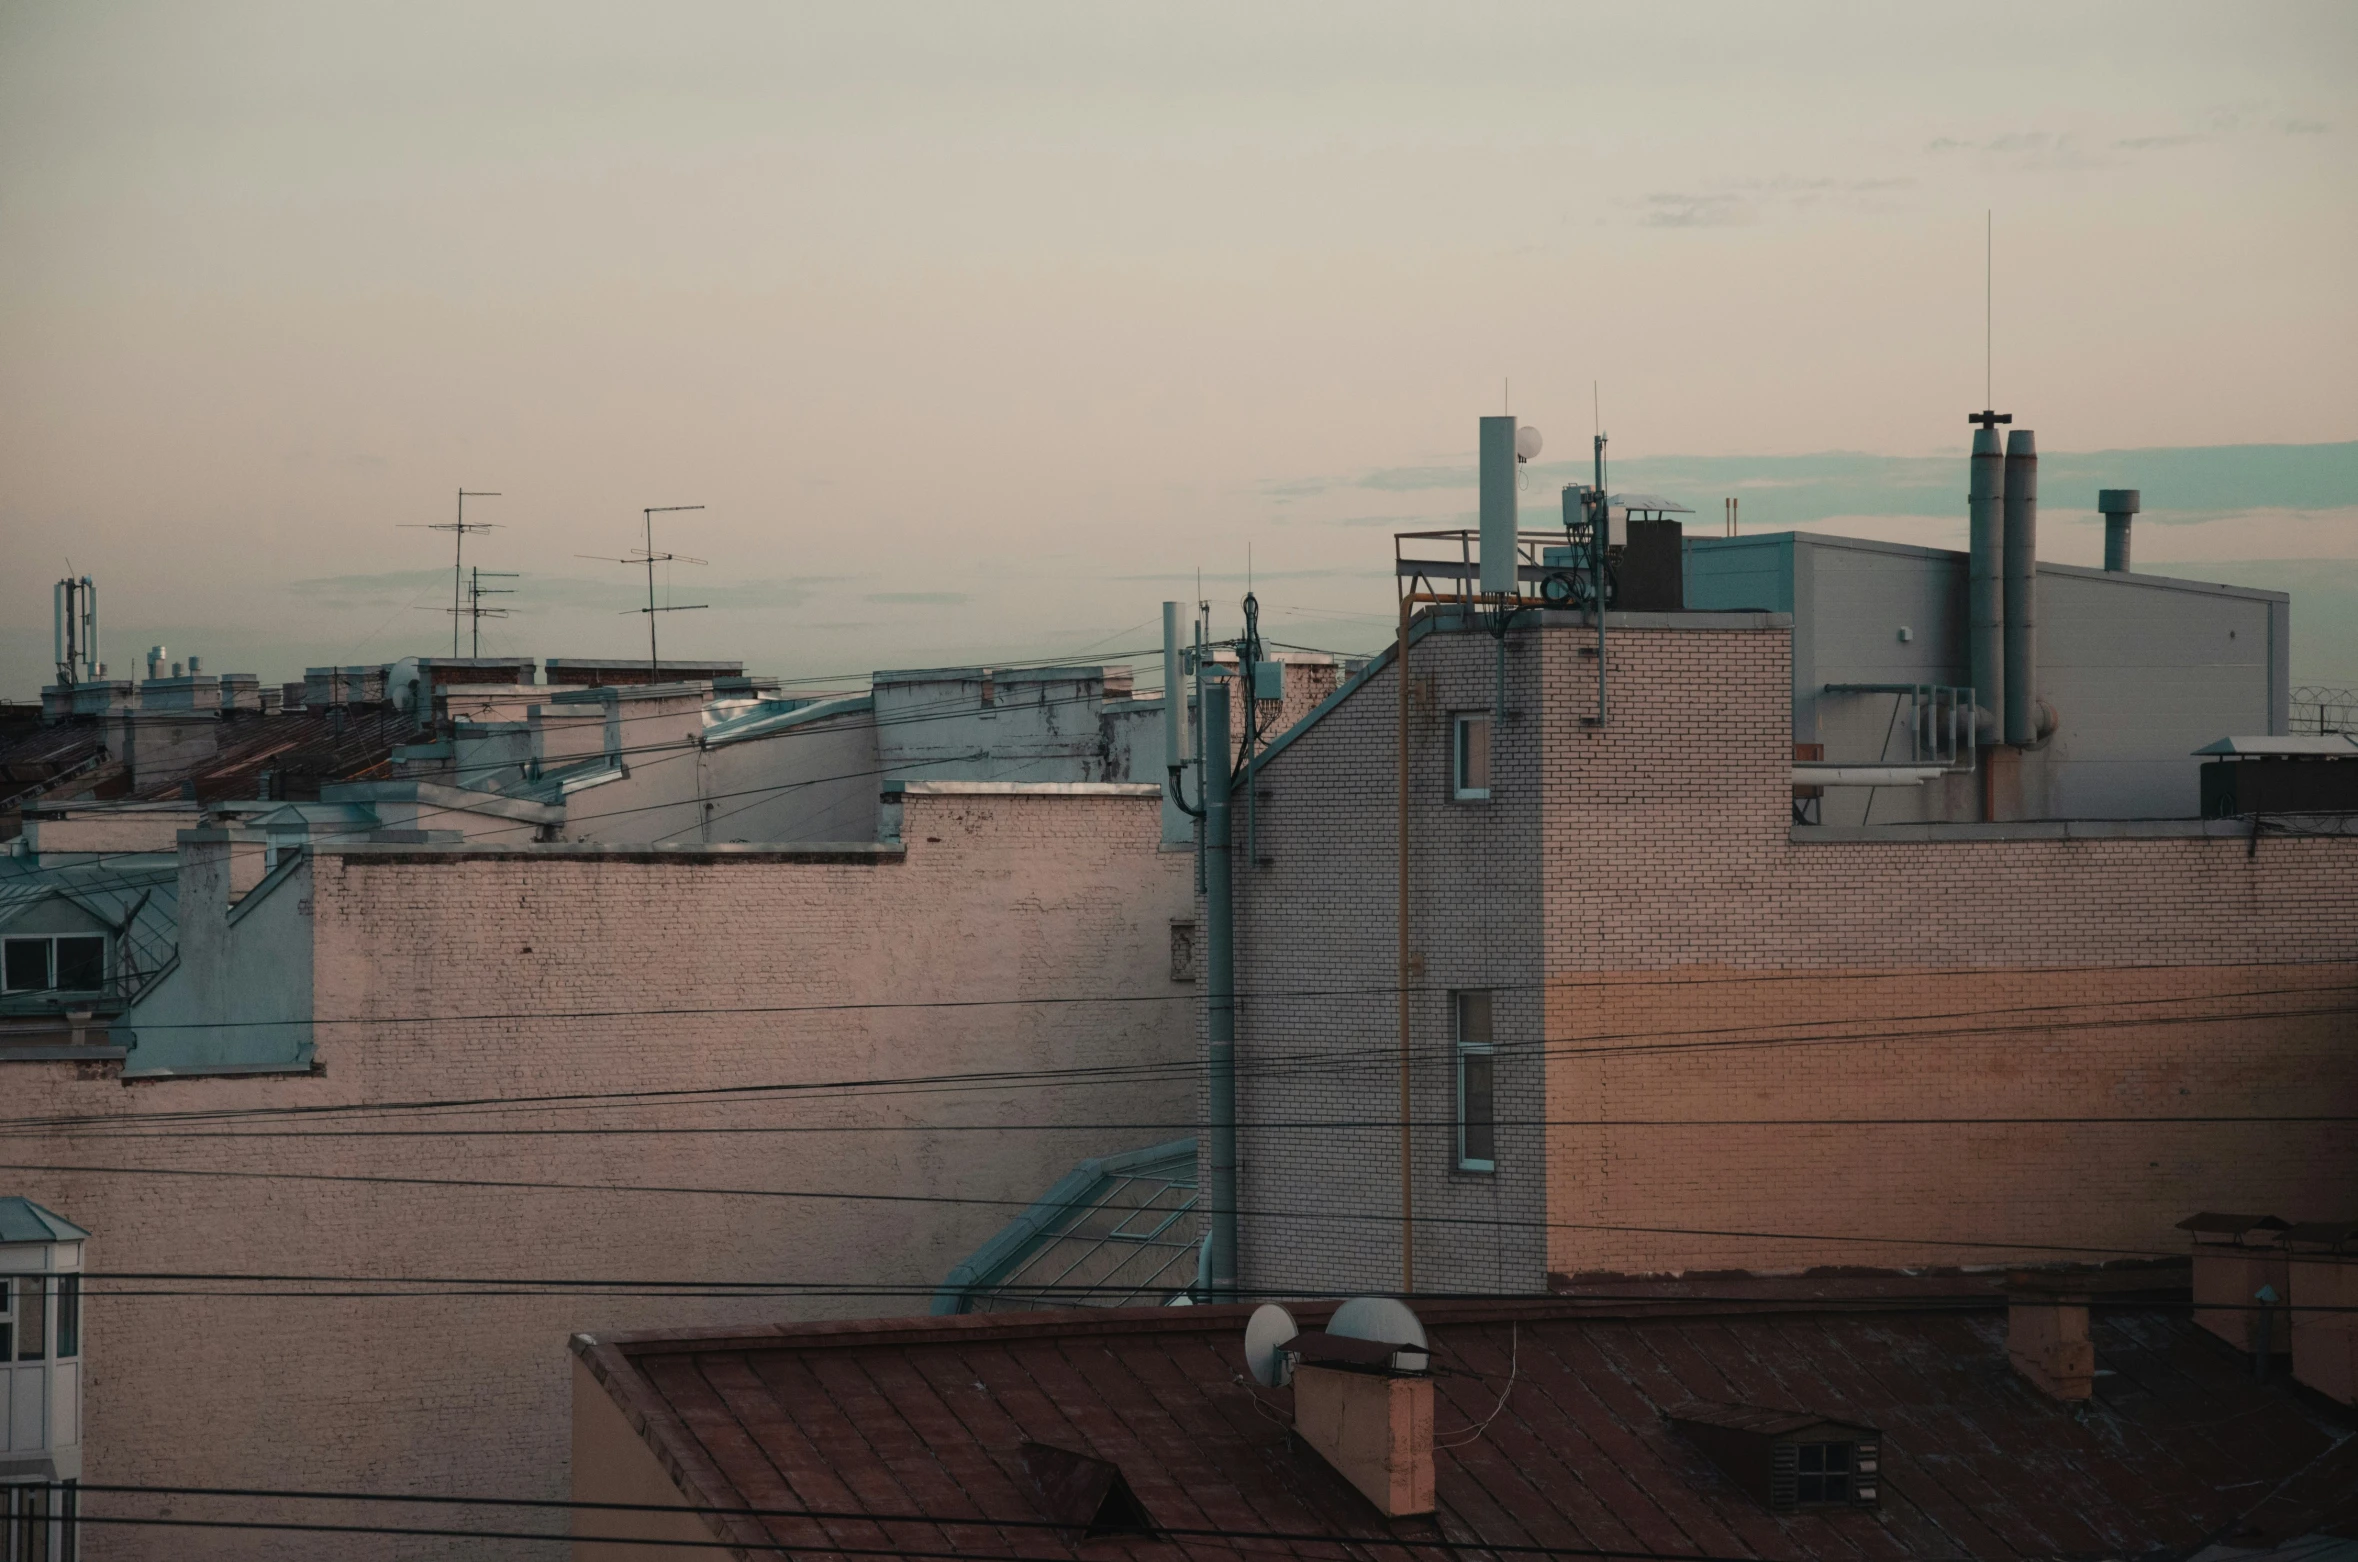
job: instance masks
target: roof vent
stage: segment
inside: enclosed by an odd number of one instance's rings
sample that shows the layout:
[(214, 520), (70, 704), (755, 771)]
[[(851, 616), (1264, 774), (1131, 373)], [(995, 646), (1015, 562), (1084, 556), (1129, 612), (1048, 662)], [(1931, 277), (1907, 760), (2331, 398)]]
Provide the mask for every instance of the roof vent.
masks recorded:
[(1833, 1507), (1872, 1508), (1879, 1506), (1881, 1436), (1875, 1428), (1801, 1411), (1732, 1404), (1690, 1404), (1666, 1413), (1670, 1422), (1746, 1490), (1774, 1512)]
[(1079, 1529), (1089, 1538), (1122, 1534), (1152, 1534), (1154, 1525), (1116, 1463), (1037, 1442), (1026, 1442), (1020, 1447), (1024, 1465), (1041, 1497), (1043, 1510), (1053, 1522)]

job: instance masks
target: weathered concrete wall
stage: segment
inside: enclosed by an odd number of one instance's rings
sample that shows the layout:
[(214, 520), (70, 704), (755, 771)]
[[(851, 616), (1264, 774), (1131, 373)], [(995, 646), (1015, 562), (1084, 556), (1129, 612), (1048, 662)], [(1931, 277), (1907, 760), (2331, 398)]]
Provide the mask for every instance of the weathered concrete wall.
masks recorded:
[[(423, 1276), (609, 1280), (620, 1286), (550, 1295), (208, 1299), (120, 1296), (96, 1281), (88, 1305), (90, 1481), (423, 1490), (561, 1498), (567, 1491), (569, 1333), (925, 1310), (941, 1275), (1080, 1158), (1142, 1143), (1133, 1123), (1184, 1120), (1191, 1088), (1190, 989), (1168, 980), (1168, 922), (1186, 915), (1190, 858), (1161, 851), (1155, 799), (1073, 795), (909, 798), (902, 853), (812, 859), (781, 852), (344, 848), (321, 853), (301, 905), (316, 942), (317, 1075), (118, 1083), (57, 1065), (12, 1065), (4, 1079), (14, 1117), (73, 1116), (85, 1126), (19, 1142), (19, 1164), (144, 1168), (141, 1174), (0, 1171), (9, 1184), (93, 1228), (92, 1269), (366, 1277), (320, 1288), (382, 1292)], [(91, 1556), (312, 1555), (304, 1539), (109, 1530), (88, 1537)], [(354, 1116), (253, 1116), (307, 1107), (590, 1096), (497, 1111), (451, 1105)], [(718, 1279), (817, 1288), (738, 1296), (652, 1292), (648, 1283)], [(143, 1118), (193, 1112), (229, 1115), (136, 1139)], [(280, 1293), (314, 1286), (272, 1281), (234, 1289)], [(391, 1555), (357, 1538), (339, 1550)]]
[[(1634, 615), (1609, 635), (1609, 722), (1597, 728), (1593, 630), (1564, 623), (1509, 638), (1509, 708), (1488, 803), (1448, 800), (1448, 715), (1494, 699), (1497, 647), (1486, 635), (1433, 634), (1411, 650), (1412, 1105), (1419, 1289), (1534, 1289), (1552, 1272), (1980, 1263), (2182, 1247), (2170, 1223), (2198, 1208), (2235, 1206), (2315, 1215), (2358, 1178), (2358, 1137), (2347, 1124), (2219, 1121), (2358, 1110), (2358, 1058), (2347, 1043), (2358, 970), (2358, 840), (2239, 838), (2120, 825), (2103, 839), (2023, 827), (1970, 840), (1791, 829), (1789, 648), (1782, 621), (1655, 621)], [(1397, 686), (1388, 665), (1271, 759), (1256, 780), (1260, 869), (1239, 869), (1244, 1279), (1316, 1291), (1398, 1285), (1400, 1204), (1395, 984)], [(1449, 992), (1486, 986), (1496, 994), (1501, 1158), (1493, 1174), (1455, 1169)], [(2213, 1119), (2164, 1124), (2091, 1121), (2156, 1115)]]

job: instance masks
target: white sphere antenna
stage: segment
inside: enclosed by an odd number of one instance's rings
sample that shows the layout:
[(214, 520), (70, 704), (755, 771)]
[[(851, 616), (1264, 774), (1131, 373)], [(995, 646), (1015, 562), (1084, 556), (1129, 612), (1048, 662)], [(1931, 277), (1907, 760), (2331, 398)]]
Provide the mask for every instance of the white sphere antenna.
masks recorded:
[(1299, 1334), (1298, 1326), (1288, 1310), (1276, 1303), (1265, 1303), (1255, 1311), (1245, 1330), (1245, 1355), (1248, 1368), (1255, 1381), (1265, 1387), (1285, 1387), (1292, 1377), (1293, 1357), (1282, 1348)]
[(1543, 436), (1535, 427), (1524, 425), (1517, 428), (1515, 438), (1515, 449), (1517, 460), (1526, 463), (1535, 458), (1543, 447)]

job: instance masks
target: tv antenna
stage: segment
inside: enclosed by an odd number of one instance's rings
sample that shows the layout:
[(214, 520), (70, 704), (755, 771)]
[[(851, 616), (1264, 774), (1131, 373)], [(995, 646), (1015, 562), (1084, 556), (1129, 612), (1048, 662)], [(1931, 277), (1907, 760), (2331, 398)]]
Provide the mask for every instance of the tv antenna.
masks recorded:
[(482, 598), (491, 595), (515, 594), (513, 588), (484, 587), (481, 583), (483, 579), (520, 578), (516, 572), (484, 572), (477, 568), (470, 568), (468, 575), (466, 615), (471, 622), (471, 656), (479, 660), (481, 654), (480, 639), (481, 620), (486, 617), (503, 618), (509, 615), (509, 609), (482, 607)]
[(655, 563), (685, 562), (700, 565), (709, 564), (706, 559), (654, 550), (652, 542), (652, 516), (657, 513), (677, 513), (703, 510), (703, 504), (643, 508), (646, 529), (644, 546), (621, 558), (611, 559), (601, 555), (577, 555), (584, 558), (597, 558), (624, 564), (644, 564), (647, 577), (648, 600), (646, 608), (630, 610), (648, 615), (651, 678), (659, 676), (659, 659), (657, 649), (657, 615), (663, 612), (706, 609), (710, 604), (665, 604), (658, 606), (655, 599)]
[(451, 609), (453, 637), (452, 657), (458, 656), (460, 628), (459, 620), (465, 613), (461, 605), (464, 585), (463, 554), (464, 536), (471, 532), (487, 532), (499, 523), (468, 523), (464, 517), (464, 501), (470, 497), (502, 497), (497, 491), (469, 491), (462, 488), (457, 492), (457, 514), (454, 523), (405, 523), (406, 529), (430, 529), (454, 532), (454, 584), (453, 605)]

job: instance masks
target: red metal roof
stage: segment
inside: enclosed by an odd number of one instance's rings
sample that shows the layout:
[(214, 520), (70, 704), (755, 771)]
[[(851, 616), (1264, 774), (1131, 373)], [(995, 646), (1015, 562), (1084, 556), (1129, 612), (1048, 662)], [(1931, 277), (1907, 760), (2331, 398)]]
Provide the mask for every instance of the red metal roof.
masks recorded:
[[(1698, 1557), (2057, 1557), (2189, 1550), (2232, 1528), (2347, 1436), (2280, 1384), (2264, 1387), (2171, 1308), (2100, 1310), (2094, 1323), (2101, 1370), (2094, 1402), (2081, 1411), (2043, 1397), (2007, 1365), (2004, 1310), (1983, 1293), (1944, 1300), (1426, 1303), (1437, 1371), (1437, 1515), (1389, 1523), (1290, 1431), (1291, 1391), (1258, 1389), (1242, 1374), (1243, 1307), (979, 1315), (575, 1341), (575, 1347), (697, 1507), (818, 1510), (852, 1517), (725, 1517), (712, 1521), (723, 1537), (812, 1548), (894, 1548), (978, 1556), (1435, 1558), (1493, 1547)], [(1770, 1514), (1666, 1424), (1666, 1412), (1700, 1401), (1791, 1408), (1883, 1430), (1883, 1511)], [(1066, 1531), (993, 1525), (1047, 1518), (1021, 1458), (1028, 1441), (1112, 1461), (1163, 1529), (1249, 1531), (1268, 1537), (1081, 1538)], [(1327, 1306), (1296, 1308), (1305, 1327), (1323, 1323)], [(2315, 1521), (2312, 1512), (2272, 1516), (2272, 1527)]]

